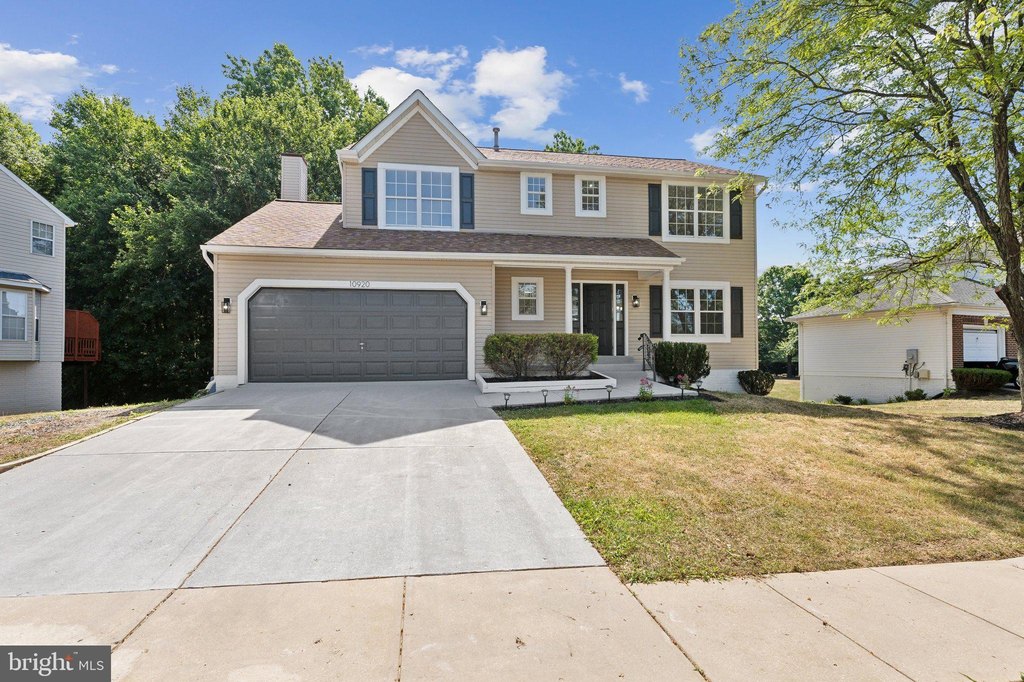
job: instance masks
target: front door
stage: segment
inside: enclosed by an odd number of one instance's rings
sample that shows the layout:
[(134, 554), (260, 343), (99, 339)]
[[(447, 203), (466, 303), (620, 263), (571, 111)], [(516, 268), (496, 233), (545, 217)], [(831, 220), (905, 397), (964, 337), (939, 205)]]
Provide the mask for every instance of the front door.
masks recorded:
[(583, 307), (582, 324), (582, 332), (596, 335), (599, 341), (598, 350), (599, 355), (612, 355), (614, 326), (613, 315), (613, 284), (583, 283), (582, 288), (582, 303)]

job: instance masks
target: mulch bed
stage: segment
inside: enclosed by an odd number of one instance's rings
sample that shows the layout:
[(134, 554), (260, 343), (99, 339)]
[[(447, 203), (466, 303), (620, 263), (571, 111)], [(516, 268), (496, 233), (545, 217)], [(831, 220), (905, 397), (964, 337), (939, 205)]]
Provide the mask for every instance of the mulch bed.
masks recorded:
[(972, 423), (979, 423), (1006, 429), (1024, 431), (1024, 412), (1011, 412), (1000, 414), (987, 416), (965, 417), (947, 417), (946, 420), (950, 421)]

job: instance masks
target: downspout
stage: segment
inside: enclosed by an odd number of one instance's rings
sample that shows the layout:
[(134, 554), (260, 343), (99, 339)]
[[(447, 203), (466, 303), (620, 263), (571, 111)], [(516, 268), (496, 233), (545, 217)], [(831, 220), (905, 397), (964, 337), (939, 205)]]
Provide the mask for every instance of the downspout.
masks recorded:
[(215, 266), (212, 253), (208, 252), (206, 245), (201, 245), (200, 247), (203, 259), (207, 264), (211, 271), (215, 272)]

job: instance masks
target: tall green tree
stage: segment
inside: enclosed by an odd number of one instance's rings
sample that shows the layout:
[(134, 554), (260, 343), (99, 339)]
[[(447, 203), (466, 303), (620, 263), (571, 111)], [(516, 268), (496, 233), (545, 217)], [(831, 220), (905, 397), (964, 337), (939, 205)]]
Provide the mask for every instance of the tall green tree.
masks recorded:
[(1024, 117), (1021, 110), (1024, 81), (1024, 4), (1011, 0), (948, 2), (916, 0), (860, 3), (841, 0), (768, 0), (741, 3), (733, 13), (707, 28), (694, 43), (682, 46), (682, 77), (693, 109), (725, 126), (711, 147), (714, 156), (750, 166), (776, 166), (785, 182), (815, 182), (819, 201), (805, 207), (795, 222), (815, 232), (815, 268), (829, 285), (827, 295), (836, 306), (869, 308), (881, 297), (910, 301), (922, 289), (945, 289), (967, 270), (982, 270), (1003, 283), (995, 290), (1008, 309), (1016, 337), (1024, 339), (1024, 272), (1020, 255), (1024, 238)]
[[(279, 185), (279, 154), (289, 151), (304, 153), (310, 166), (310, 199), (339, 201), (340, 184), (334, 150), (351, 143), (386, 115), (387, 105), (373, 93), (361, 97), (345, 77), (341, 62), (319, 57), (303, 65), (286, 46), (276, 45), (252, 61), (230, 55), (224, 69), (227, 85), (218, 98), (188, 87), (179, 89), (175, 106), (164, 125), (133, 113), (127, 100), (80, 93), (58, 107), (53, 158), (58, 178), (56, 204), (81, 223), (69, 234), (68, 289), (75, 305), (93, 311), (100, 320), (105, 358), (91, 375), (90, 394), (100, 402), (118, 402), (190, 395), (205, 384), (212, 372), (212, 277), (198, 250), (202, 243), (277, 197)], [(79, 394), (74, 368), (66, 374), (65, 389), (69, 399)]]
[(554, 134), (552, 143), (545, 146), (544, 151), (580, 154), (600, 154), (600, 147), (597, 145), (587, 145), (585, 141), (581, 138), (574, 138), (562, 129)]
[(758, 306), (759, 360), (762, 368), (769, 364), (786, 363), (788, 376), (794, 377), (793, 362), (798, 354), (797, 325), (785, 320), (797, 312), (813, 282), (810, 272), (805, 266), (770, 266), (758, 277)]
[(30, 124), (23, 120), (0, 101), (0, 164), (5, 166), (38, 191), (43, 171), (44, 158), (41, 138)]

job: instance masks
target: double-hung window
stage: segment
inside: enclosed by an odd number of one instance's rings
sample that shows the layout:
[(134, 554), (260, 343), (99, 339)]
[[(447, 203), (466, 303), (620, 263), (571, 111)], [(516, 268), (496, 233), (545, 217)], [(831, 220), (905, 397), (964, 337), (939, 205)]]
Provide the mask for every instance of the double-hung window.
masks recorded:
[(529, 320), (542, 321), (544, 317), (543, 284), (543, 278), (513, 277), (511, 281), (512, 295), (512, 320)]
[(0, 340), (10, 340), (23, 341), (27, 340), (28, 316), (28, 294), (21, 292), (1, 291), (0, 296)]
[(728, 241), (728, 218), (723, 188), (679, 184), (663, 183), (663, 211), (662, 222), (664, 226), (663, 238), (668, 241), (696, 240)]
[(671, 334), (711, 340), (719, 339), (728, 340), (727, 322), (728, 318), (727, 302), (728, 283), (700, 283), (674, 282), (670, 290)]
[(531, 173), (523, 172), (521, 176), (521, 213), (525, 215), (552, 215), (552, 174), (540, 173)]
[(459, 174), (458, 169), (453, 167), (407, 166), (380, 164), (378, 168), (378, 176), (380, 203), (378, 214), (384, 217), (383, 228), (418, 228), (444, 230), (458, 229), (457, 219), (459, 202), (458, 192)]
[(34, 254), (52, 256), (54, 252), (54, 229), (53, 225), (32, 221), (31, 226), (31, 252)]
[(606, 204), (607, 200), (606, 181), (605, 176), (597, 176), (577, 175), (575, 179), (576, 199), (576, 217), (606, 217)]

